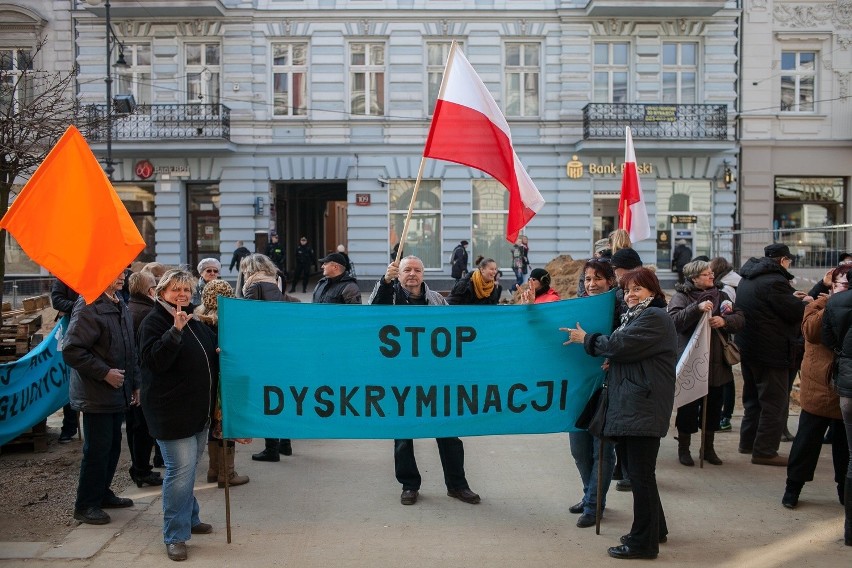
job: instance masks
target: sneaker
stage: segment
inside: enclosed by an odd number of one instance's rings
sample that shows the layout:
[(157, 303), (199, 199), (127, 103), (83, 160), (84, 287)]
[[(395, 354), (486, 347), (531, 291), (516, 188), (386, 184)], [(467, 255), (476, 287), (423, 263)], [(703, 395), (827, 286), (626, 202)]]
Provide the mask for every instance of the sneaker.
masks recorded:
[(720, 421), (720, 423), (717, 431), (730, 431), (732, 430), (732, 426), (729, 418), (723, 417)]

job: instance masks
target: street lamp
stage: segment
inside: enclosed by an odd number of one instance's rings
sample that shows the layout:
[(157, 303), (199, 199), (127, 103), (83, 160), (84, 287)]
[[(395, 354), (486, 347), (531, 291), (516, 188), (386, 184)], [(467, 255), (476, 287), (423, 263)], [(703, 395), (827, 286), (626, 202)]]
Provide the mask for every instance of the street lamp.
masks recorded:
[[(106, 75), (105, 79), (106, 97), (106, 158), (104, 171), (111, 181), (114, 170), (112, 156), (112, 114), (113, 110), (112, 91), (112, 75), (111, 67), (122, 68), (127, 68), (129, 67), (124, 58), (123, 46), (116, 36), (111, 26), (111, 21), (110, 10), (111, 6), (109, 0), (85, 0), (85, 2), (91, 6), (100, 6), (103, 2), (105, 10), (106, 40)], [(115, 64), (111, 66), (110, 62), (112, 51), (116, 44), (119, 46), (119, 54)]]

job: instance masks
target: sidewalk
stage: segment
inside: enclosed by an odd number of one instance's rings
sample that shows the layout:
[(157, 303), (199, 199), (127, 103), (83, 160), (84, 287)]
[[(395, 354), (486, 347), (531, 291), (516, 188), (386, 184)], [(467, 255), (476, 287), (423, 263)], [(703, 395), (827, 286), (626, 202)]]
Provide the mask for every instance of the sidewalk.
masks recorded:
[[(471, 506), (446, 496), (436, 446), (431, 439), (416, 442), (423, 483), (420, 500), (413, 506), (399, 505), (400, 488), (394, 477), (391, 440), (293, 440), (294, 455), (275, 463), (251, 462), (250, 453), (261, 450), (263, 440), (237, 448), (237, 471), (251, 476), (251, 483), (231, 490), (232, 544), (226, 543), (224, 491), (202, 481), (207, 468), (200, 468), (196, 491), (204, 520), (214, 524), (214, 533), (191, 538), (187, 565), (323, 567), (488, 567), (625, 566), (605, 553), (629, 528), (632, 517), (632, 495), (611, 490), (599, 537), (592, 528), (580, 529), (566, 509), (581, 498), (579, 477), (570, 455), (567, 434), (465, 438), (467, 476), (473, 489), (482, 495), (482, 504)], [(733, 567), (846, 567), (852, 565), (852, 548), (843, 546), (843, 507), (838, 503), (828, 448), (824, 449), (814, 481), (806, 485), (797, 509), (790, 511), (780, 505), (787, 468), (756, 466), (736, 451), (738, 422), (733, 433), (717, 434), (717, 450), (725, 465), (687, 468), (676, 463), (676, 440), (664, 438), (658, 462), (658, 480), (670, 531), (668, 544), (662, 545), (656, 565)], [(136, 502), (132, 509), (109, 511), (115, 521), (102, 527), (79, 525), (59, 547), (43, 543), (0, 543), (0, 557), (5, 565), (48, 566), (56, 565), (160, 567), (168, 564), (161, 533), (161, 503), (156, 488), (132, 489), (123, 494)], [(783, 443), (781, 453), (788, 454), (790, 443)]]

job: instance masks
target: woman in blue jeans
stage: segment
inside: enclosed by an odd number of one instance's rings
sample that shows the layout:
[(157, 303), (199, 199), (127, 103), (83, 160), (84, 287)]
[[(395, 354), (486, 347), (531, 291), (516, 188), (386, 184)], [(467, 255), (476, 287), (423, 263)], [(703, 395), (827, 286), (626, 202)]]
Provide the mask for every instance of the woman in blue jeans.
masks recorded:
[[(614, 446), (611, 441), (601, 445), (601, 440), (593, 436), (587, 431), (569, 432), (571, 454), (579, 471), (583, 487), (583, 499), (569, 508), (569, 512), (582, 515), (578, 518), (577, 527), (584, 528), (594, 526), (596, 522), (596, 516), (598, 485), (598, 462), (602, 459), (601, 496), (601, 511), (605, 509), (607, 493), (612, 479), (615, 462)], [(615, 284), (615, 275), (610, 263), (592, 259), (585, 263), (583, 271), (584, 297), (592, 296), (608, 292)], [(599, 454), (603, 446), (603, 455)]]
[(157, 303), (141, 323), (138, 336), (142, 373), (141, 404), (151, 433), (161, 448), (166, 468), (162, 497), (164, 522), (163, 533), (168, 557), (176, 561), (185, 560), (187, 556), (186, 542), (195, 534), (212, 533), (212, 526), (200, 520), (198, 503), (193, 493), (197, 465), (207, 442), (207, 433), (218, 387), (219, 364), (217, 351), (217, 337), (211, 327), (193, 318), (190, 301), (196, 280), (188, 271), (170, 270), (164, 274), (156, 288)]

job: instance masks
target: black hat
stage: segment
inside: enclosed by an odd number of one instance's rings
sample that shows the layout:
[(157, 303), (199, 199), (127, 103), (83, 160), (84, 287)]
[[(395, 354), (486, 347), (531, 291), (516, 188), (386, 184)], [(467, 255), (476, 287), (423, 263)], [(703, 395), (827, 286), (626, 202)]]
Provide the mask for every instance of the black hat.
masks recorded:
[(631, 248), (621, 248), (612, 255), (611, 262), (613, 269), (619, 268), (624, 269), (631, 270), (642, 266), (641, 258), (635, 250)]
[(460, 243), (462, 246), (466, 246), (470, 243), (466, 240), (461, 240)]
[(346, 259), (342, 253), (334, 252), (323, 258), (320, 261), (321, 263), (334, 262), (340, 265), (346, 269), (348, 263), (347, 263)]
[(769, 245), (764, 248), (765, 257), (774, 258), (778, 258), (785, 257), (790, 259), (794, 258), (789, 249), (787, 245), (782, 244), (778, 243), (773, 244)]
[(844, 252), (840, 253), (838, 258), (838, 262), (842, 262), (847, 259), (852, 259), (852, 252)]
[(543, 289), (546, 290), (550, 288), (551, 278), (549, 274), (545, 269), (541, 268), (534, 268), (530, 273), (529, 278), (538, 280), (542, 285)]

